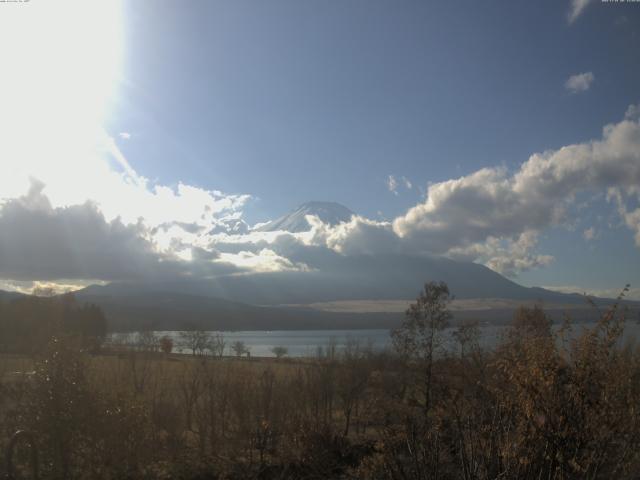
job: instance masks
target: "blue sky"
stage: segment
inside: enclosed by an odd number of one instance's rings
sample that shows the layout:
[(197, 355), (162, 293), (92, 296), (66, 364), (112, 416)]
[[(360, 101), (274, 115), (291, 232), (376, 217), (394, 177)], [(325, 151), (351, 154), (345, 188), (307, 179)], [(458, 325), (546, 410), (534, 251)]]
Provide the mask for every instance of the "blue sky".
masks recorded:
[[(90, 199), (107, 223), (122, 222), (122, 228), (148, 228), (149, 247), (183, 261), (194, 261), (196, 248), (248, 269), (261, 262), (220, 250), (221, 239), (168, 232), (170, 224), (197, 224), (206, 214), (186, 214), (197, 203), (216, 215), (211, 224), (241, 218), (249, 225), (272, 219), (308, 200), (339, 201), (363, 217), (363, 222), (352, 227), (359, 233), (375, 228), (393, 251), (442, 254), (482, 262), (527, 284), (609, 290), (629, 282), (640, 287), (640, 240), (634, 239), (638, 204), (633, 131), (625, 135), (628, 157), (616, 158), (618, 143), (612, 141), (595, 181), (555, 185), (569, 190), (565, 197), (552, 189), (564, 211), (536, 216), (535, 211), (552, 208), (539, 198), (532, 205), (532, 222), (520, 222), (517, 216), (474, 220), (474, 205), (461, 206), (453, 193), (445, 195), (455, 179), (464, 178), (460, 192), (483, 201), (492, 188), (477, 196), (476, 185), (513, 183), (531, 155), (557, 152), (557, 165), (565, 162), (562, 148), (603, 140), (603, 128), (612, 123), (621, 131), (638, 116), (629, 107), (640, 102), (640, 4), (590, 1), (476, 2), (288, 1), (113, 2), (119, 6), (95, 17), (84, 11), (86, 51), (76, 45), (60, 84), (82, 80), (92, 84), (106, 72), (117, 73), (96, 126), (103, 128), (98, 156), (109, 156), (109, 171), (86, 167), (86, 180), (70, 187), (39, 163), (26, 173), (42, 182), (41, 191), (1, 192), (5, 202), (49, 201), (53, 213)], [(74, 100), (64, 125), (86, 125), (79, 89), (64, 91), (37, 84), (49, 97)], [(294, 268), (268, 240), (234, 239), (256, 247), (249, 253)], [(43, 276), (56, 281), (101, 280), (99, 275), (69, 273)], [(61, 17), (49, 33), (53, 45), (62, 31), (80, 27)], [(523, 213), (532, 197), (514, 186), (504, 195), (514, 195)], [(344, 254), (348, 249), (333, 232), (325, 233), (326, 246)], [(57, 118), (67, 108), (45, 102), (33, 108)], [(16, 17), (44, 18), (37, 5), (14, 11)], [(582, 157), (577, 147), (575, 153), (588, 175), (600, 156)], [(1, 272), (0, 279), (38, 281), (28, 274)], [(127, 201), (124, 185), (138, 187), (138, 201)], [(105, 24), (114, 26), (92, 39), (86, 32)], [(42, 58), (34, 58), (36, 76), (46, 77)], [(21, 91), (26, 74), (17, 67), (16, 88)], [(493, 169), (488, 181), (473, 175), (483, 169)], [(115, 174), (122, 183), (98, 182)], [(443, 202), (429, 206), (429, 197)], [(113, 54), (112, 69), (104, 68)], [(446, 222), (470, 228), (444, 226)], [(503, 204), (494, 198), (493, 209)]]
[[(335, 200), (366, 216), (396, 216), (418, 200), (418, 191), (395, 198), (385, 194), (388, 174), (408, 177), (417, 187), (452, 178), (491, 165), (518, 166), (533, 153), (597, 137), (603, 125), (617, 119), (640, 95), (640, 43), (640, 8), (636, 5), (591, 4), (571, 26), (567, 23), (568, 2), (363, 2), (191, 2), (177, 7), (174, 2), (126, 3), (125, 81), (110, 127), (133, 132), (134, 140), (121, 147), (135, 167), (146, 175), (167, 183), (181, 181), (231, 192), (249, 192), (259, 198), (246, 213), (255, 221), (267, 219), (310, 199)], [(588, 93), (572, 95), (562, 85), (571, 74), (592, 71), (597, 78)]]

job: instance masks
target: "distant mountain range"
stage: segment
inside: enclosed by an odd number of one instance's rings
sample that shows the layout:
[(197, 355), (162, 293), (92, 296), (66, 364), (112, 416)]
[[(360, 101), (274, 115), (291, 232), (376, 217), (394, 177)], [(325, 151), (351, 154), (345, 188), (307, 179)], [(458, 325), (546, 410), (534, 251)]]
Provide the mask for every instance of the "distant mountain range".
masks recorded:
[[(167, 329), (205, 328), (227, 330), (322, 329), (392, 328), (399, 323), (403, 315), (402, 307), (393, 311), (367, 310), (367, 300), (412, 301), (426, 280), (444, 280), (460, 301), (453, 311), (455, 320), (474, 319), (487, 323), (502, 324), (510, 321), (517, 304), (541, 302), (555, 320), (561, 320), (565, 311), (578, 321), (591, 320), (597, 317), (598, 311), (589, 307), (583, 295), (558, 293), (540, 288), (526, 288), (481, 265), (438, 258), (387, 255), (342, 258), (343, 270), (330, 274), (314, 272), (283, 272), (221, 277), (214, 280), (147, 283), (114, 283), (103, 286), (91, 286), (75, 293), (80, 300), (98, 304), (104, 309), (113, 330), (134, 329), (144, 326), (158, 330)], [(338, 302), (360, 300), (360, 310), (323, 308), (323, 302)], [(626, 302), (637, 312), (640, 302)], [(371, 274), (385, 269), (388, 275), (380, 276)], [(598, 300), (599, 305), (607, 305), (612, 300)]]
[(193, 329), (216, 330), (282, 330), (388, 328), (395, 326), (401, 317), (400, 313), (379, 313), (369, 314), (357, 313), (327, 312), (302, 306), (292, 307), (276, 307), (252, 305), (213, 297), (184, 294), (171, 291), (144, 289), (133, 289), (115, 294), (97, 294), (85, 291), (76, 292), (76, 296), (80, 301), (97, 304), (104, 310), (111, 331), (121, 331), (147, 329), (160, 330), (184, 330)]
[(104, 286), (92, 285), (80, 291), (84, 294), (119, 296), (136, 292), (145, 293), (162, 291), (213, 298), (256, 305), (274, 306), (296, 304), (307, 304), (340, 300), (364, 300), (373, 299), (386, 300), (415, 298), (426, 281), (445, 281), (454, 295), (462, 299), (491, 299), (532, 300), (568, 304), (581, 304), (585, 302), (582, 295), (561, 293), (535, 287), (524, 287), (480, 264), (456, 261), (441, 257), (412, 256), (395, 254), (375, 255), (341, 256), (337, 254), (322, 259), (331, 265), (327, 272), (316, 271), (304, 272), (293, 271), (258, 273), (247, 275), (229, 275), (207, 280), (184, 280), (136, 283), (112, 283)]
[[(232, 301), (207, 295), (197, 295), (177, 292), (174, 288), (179, 285), (157, 284), (113, 284), (104, 286), (91, 286), (73, 293), (80, 302), (92, 303), (101, 307), (105, 313), (110, 331), (163, 330), (184, 330), (193, 329), (216, 330), (287, 330), (395, 328), (403, 317), (403, 303), (407, 305), (411, 300), (391, 302), (398, 304), (399, 308), (387, 311), (366, 311), (367, 302), (361, 302), (365, 309), (335, 309), (336, 302), (331, 303), (329, 308), (323, 308), (323, 304), (266, 306)], [(528, 299), (524, 298), (510, 301), (493, 299), (459, 300), (452, 305), (454, 322), (473, 318), (487, 324), (505, 324), (511, 320), (515, 307), (522, 303), (530, 304), (537, 299), (533, 296)], [(582, 296), (558, 294), (554, 299), (560, 302), (544, 302), (547, 311), (556, 321), (561, 319), (566, 311), (577, 321), (593, 320), (599, 315), (598, 311), (588, 307)], [(7, 301), (19, 298), (22, 294), (0, 291), (0, 300)], [(631, 315), (635, 318), (640, 310), (640, 302), (627, 302), (632, 311)], [(532, 294), (539, 293), (543, 289), (532, 289)]]

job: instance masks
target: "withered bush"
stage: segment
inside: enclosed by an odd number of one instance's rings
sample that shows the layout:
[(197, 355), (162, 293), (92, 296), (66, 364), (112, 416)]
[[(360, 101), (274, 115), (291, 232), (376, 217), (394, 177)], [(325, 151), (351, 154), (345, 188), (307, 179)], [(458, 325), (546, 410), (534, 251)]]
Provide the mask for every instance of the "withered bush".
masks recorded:
[(449, 295), (445, 284), (430, 284), (408, 313), (406, 323), (394, 335), (397, 352), (375, 352), (352, 340), (342, 351), (331, 344), (318, 358), (271, 362), (126, 349), (112, 354), (96, 354), (78, 336), (57, 336), (33, 360), (34, 371), (11, 377), (3, 365), (0, 386), (0, 447), (16, 429), (25, 428), (35, 434), (42, 479), (321, 479), (558, 479), (637, 478), (640, 473), (640, 351), (621, 344), (625, 315), (620, 301), (609, 308), (596, 324), (554, 326), (541, 307), (521, 307), (499, 345), (489, 352), (478, 347), (478, 327), (470, 323), (459, 326), (454, 338), (460, 345), (450, 352), (443, 348)]

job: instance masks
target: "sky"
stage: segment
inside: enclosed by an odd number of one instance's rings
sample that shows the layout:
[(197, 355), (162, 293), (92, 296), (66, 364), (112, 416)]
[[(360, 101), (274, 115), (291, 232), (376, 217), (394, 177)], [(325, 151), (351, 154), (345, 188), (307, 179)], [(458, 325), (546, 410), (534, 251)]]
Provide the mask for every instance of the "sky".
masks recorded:
[[(5, 65), (0, 106), (0, 288), (30, 289), (42, 284), (77, 285), (150, 276), (214, 276), (262, 271), (310, 269), (304, 260), (289, 258), (285, 244), (328, 249), (343, 255), (387, 253), (440, 255), (483, 263), (523, 284), (611, 294), (626, 284), (640, 285), (640, 3), (585, 0), (525, 2), (250, 1), (114, 2), (33, 1), (0, 4), (0, 42)], [(309, 200), (339, 201), (359, 215), (337, 228), (314, 222), (312, 231), (297, 235), (254, 232), (250, 226), (275, 218)]]

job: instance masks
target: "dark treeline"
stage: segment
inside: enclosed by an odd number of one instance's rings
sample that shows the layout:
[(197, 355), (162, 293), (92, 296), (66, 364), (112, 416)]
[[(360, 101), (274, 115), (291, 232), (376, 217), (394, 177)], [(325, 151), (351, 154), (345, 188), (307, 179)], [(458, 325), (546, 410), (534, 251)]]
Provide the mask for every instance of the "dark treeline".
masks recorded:
[(53, 339), (35, 357), (35, 373), (30, 377), (3, 381), (0, 388), (0, 429), (7, 435), (21, 427), (33, 432), (40, 456), (42, 478), (63, 479), (415, 479), (559, 479), (638, 478), (640, 468), (640, 350), (619, 344), (624, 325), (624, 311), (616, 305), (604, 311), (598, 321), (576, 338), (569, 321), (557, 332), (541, 308), (520, 308), (498, 348), (488, 352), (478, 348), (478, 325), (466, 322), (456, 328), (457, 352), (447, 353), (442, 350), (443, 330), (449, 323), (449, 291), (445, 284), (429, 283), (408, 311), (403, 325), (393, 333), (394, 352), (374, 352), (354, 341), (341, 350), (325, 347), (314, 359), (255, 361), (200, 355), (174, 356), (152, 351), (124, 351), (117, 355), (88, 355), (71, 336)]
[(49, 297), (25, 296), (8, 300), (0, 300), (0, 352), (19, 353), (35, 353), (43, 350), (52, 337), (64, 335), (75, 335), (82, 341), (84, 347), (95, 351), (103, 342), (107, 333), (107, 322), (100, 308), (91, 304), (79, 304), (71, 293), (61, 296)]

